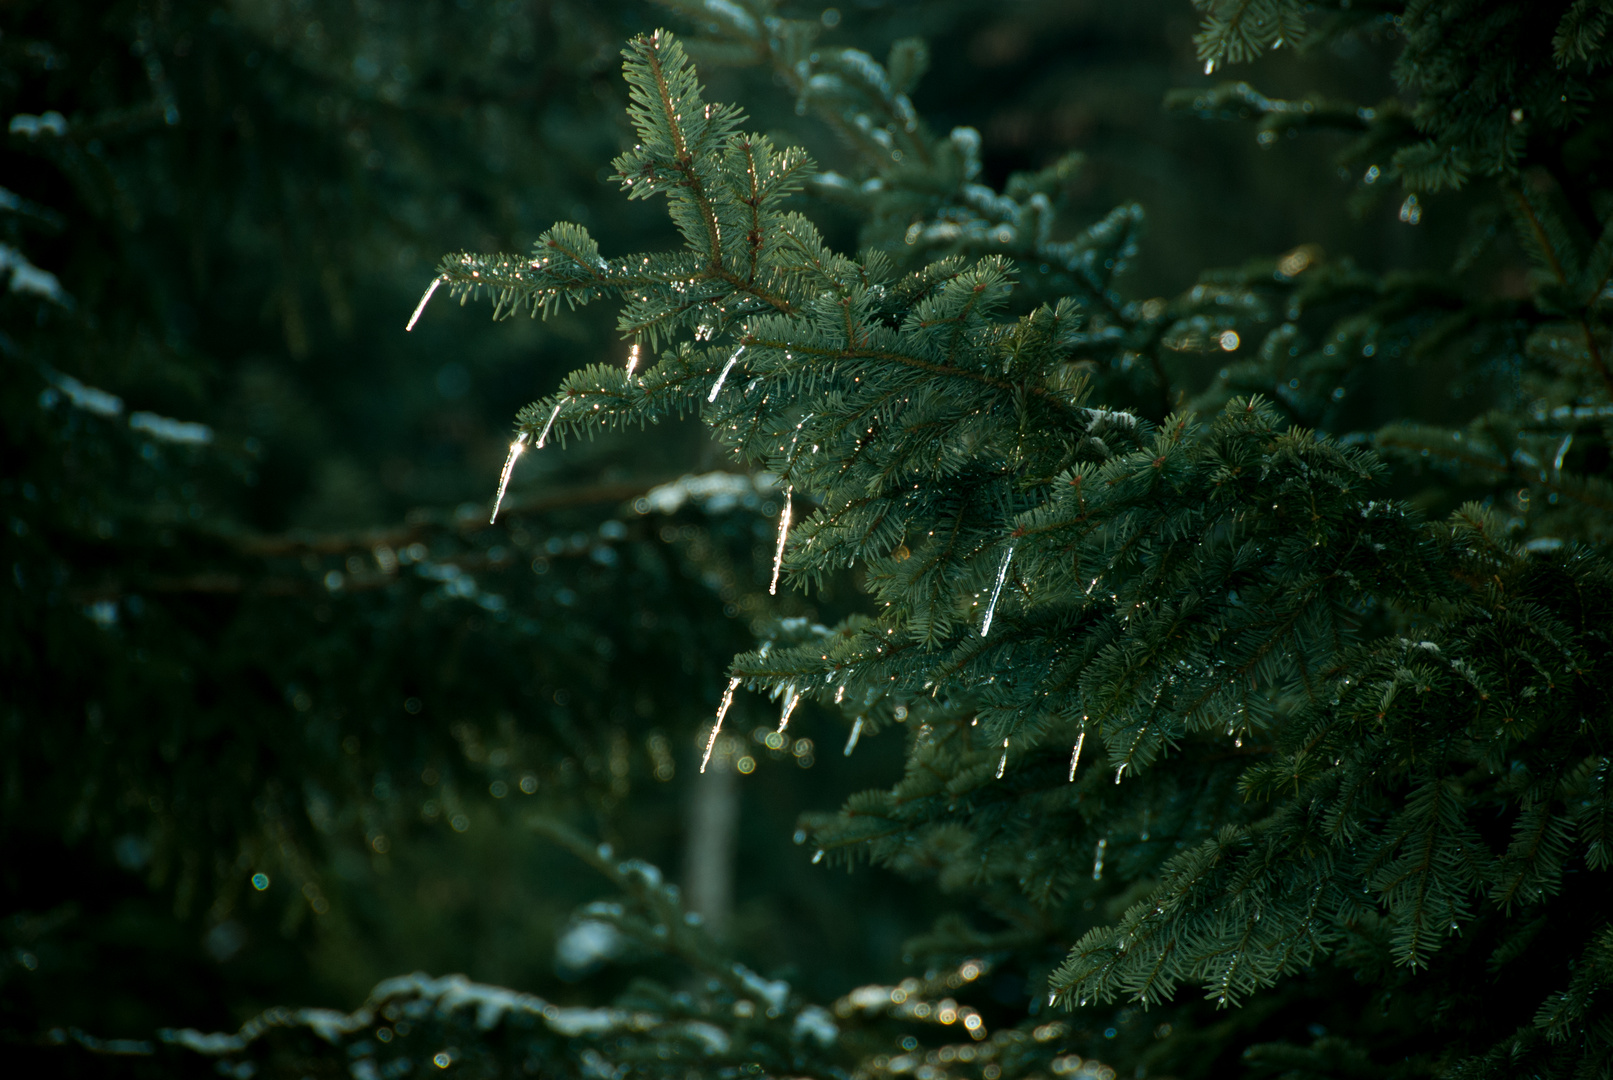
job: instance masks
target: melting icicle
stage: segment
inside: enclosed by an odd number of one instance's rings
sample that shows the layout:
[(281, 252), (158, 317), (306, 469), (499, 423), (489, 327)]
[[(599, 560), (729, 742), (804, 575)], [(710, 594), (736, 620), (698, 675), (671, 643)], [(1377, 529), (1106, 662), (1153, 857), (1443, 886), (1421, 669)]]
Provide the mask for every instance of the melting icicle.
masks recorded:
[(781, 714), (781, 719), (777, 731), (782, 734), (786, 729), (794, 709), (799, 702), (800, 696), (795, 685), (791, 684), (787, 687)]
[(731, 356), (719, 375), (718, 379), (712, 388), (708, 396), (708, 402), (715, 402), (730, 372), (743, 352), (745, 347), (741, 344)]
[(411, 317), (406, 325), (406, 332), (412, 331), (414, 327), (420, 318), (436, 290), (447, 281), (447, 277), (439, 276), (432, 281), (425, 291)]
[(1078, 764), (1084, 742), (1085, 732), (1083, 729), (1078, 736), (1073, 748), (1069, 772), (1069, 781), (1073, 782), (1075, 778)]
[(626, 367), (626, 374), (631, 376), (639, 363), (640, 357), (640, 344), (636, 342), (631, 346), (629, 356)]
[(1009, 738), (1005, 738), (1003, 742), (1003, 750), (996, 773), (996, 778), (1000, 779), (1004, 776), (1008, 754)]
[(732, 677), (728, 685), (719, 707), (713, 727), (710, 733), (700, 769), (701, 773), (705, 772), (710, 759), (726, 713), (731, 705), (734, 693), (742, 680), (738, 677)]
[(1005, 581), (1014, 550), (1013, 546), (1009, 545), (1002, 560), (980, 631), (982, 637), (988, 636), (998, 600)]
[(535, 444), (536, 448), (540, 449), (544, 447), (546, 440), (562, 406), (563, 401), (557, 403), (540, 434)]
[(781, 514), (778, 539), (769, 591), (770, 595), (775, 595), (781, 571), (782, 559), (784, 552), (789, 528), (791, 523), (793, 487), (788, 487), (786, 493), (785, 503)]
[(847, 757), (851, 756), (857, 744), (864, 725), (864, 719), (858, 716), (855, 720), (843, 753)]
[(1105, 849), (1107, 845), (1107, 838), (1100, 838), (1096, 846), (1094, 866), (1092, 876), (1094, 881), (1101, 880), (1103, 870)]
[(523, 451), (529, 436), (526, 432), (522, 432), (511, 444), (501, 475), (489, 524), (496, 523), (496, 519), (504, 497), (516, 462)]

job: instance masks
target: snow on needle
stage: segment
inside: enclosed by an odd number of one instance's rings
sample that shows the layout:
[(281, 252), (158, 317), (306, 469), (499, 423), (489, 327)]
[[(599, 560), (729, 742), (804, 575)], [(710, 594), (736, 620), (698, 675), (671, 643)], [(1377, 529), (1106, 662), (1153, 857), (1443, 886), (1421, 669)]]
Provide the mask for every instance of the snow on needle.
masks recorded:
[(546, 440), (562, 406), (563, 401), (557, 402), (538, 438), (535, 445), (539, 449), (544, 447)]
[(529, 436), (526, 432), (522, 432), (510, 445), (507, 457), (501, 475), (489, 524), (496, 523), (496, 519), (504, 497), (516, 462), (523, 451)]
[(735, 365), (746, 346), (740, 345), (731, 356), (719, 375), (708, 396), (708, 402), (715, 402), (730, 372)]
[(428, 304), (436, 290), (448, 280), (445, 276), (439, 276), (432, 281), (425, 291), (406, 326), (406, 332), (412, 331)]
[(773, 566), (772, 577), (769, 589), (770, 595), (775, 595), (780, 576), (783, 556), (791, 521), (793, 487), (787, 488), (784, 506), (781, 513), (779, 533)]
[(1069, 772), (1069, 781), (1073, 782), (1075, 778), (1078, 764), (1085, 736), (1085, 732), (1083, 729), (1078, 736), (1073, 748)]
[(740, 677), (732, 677), (729, 682), (717, 713), (715, 721), (710, 733), (700, 769), (701, 773), (705, 772), (710, 759), (726, 713), (731, 706), (734, 694), (741, 681)]
[(1014, 551), (1013, 545), (1009, 545), (1004, 555), (988, 605), (980, 632), (982, 637), (986, 637), (989, 633), (996, 606), (1005, 581)]

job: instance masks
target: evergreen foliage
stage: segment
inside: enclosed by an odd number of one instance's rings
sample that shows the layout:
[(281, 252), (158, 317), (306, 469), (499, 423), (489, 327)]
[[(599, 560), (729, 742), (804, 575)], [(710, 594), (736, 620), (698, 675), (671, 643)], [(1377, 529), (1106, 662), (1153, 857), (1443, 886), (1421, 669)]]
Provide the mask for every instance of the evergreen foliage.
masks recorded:
[[(624, 55), (634, 145), (613, 163), (630, 201), (662, 197), (681, 248), (616, 255), (575, 222), (542, 231), (530, 255), (452, 254), (432, 287), (546, 318), (609, 299), (637, 367), (591, 363), (519, 413), (512, 454), (695, 413), (748, 477), (727, 481), (755, 507), (784, 491), (775, 540), (709, 506), (657, 529), (694, 491), (688, 483), (565, 544), (553, 502), (511, 500), (535, 522), (507, 547), (468, 515), (417, 518), (406, 533), (271, 537), (162, 517), (112, 585), (74, 592), (75, 611), (24, 578), (97, 528), (75, 486), (103, 497), (123, 443), (204, 459), (212, 443), (158, 414), (138, 424), (48, 360), (7, 413), (36, 425), (100, 425), (94, 471), (66, 435), (35, 432), (5, 494), (66, 474), (11, 536), (25, 609), (5, 639), (40, 642), (7, 668), (141, 683), (144, 660), (121, 645), (65, 662), (86, 614), (164, 658), (204, 677), (169, 729), (118, 730), (91, 776), (129, 772), (162, 820), (142, 850), (161, 875), (235, 882), (273, 848), (315, 912), (321, 887), (296, 861), (321, 840), (321, 791), (360, 791), (337, 825), (371, 843), (408, 827), (384, 789), (427, 768), (449, 789), (461, 749), (466, 783), (535, 781), (544, 794), (525, 825), (570, 852), (622, 893), (578, 915), (651, 969), (607, 1006), (574, 1006), (458, 978), (392, 978), (357, 1013), (272, 1008), (231, 1036), (173, 1029), (139, 1046), (60, 1031), (94, 1063), (239, 1075), (503, 1074), (973, 1078), (1255, 1075), (1604, 1076), (1613, 1068), (1609, 726), (1613, 577), (1607, 558), (1613, 335), (1613, 197), (1608, 184), (1606, 3), (1337, 5), (1200, 2), (1199, 58), (1212, 70), (1288, 46), (1394, 42), (1401, 103), (1269, 98), (1244, 82), (1180, 93), (1171, 104), (1211, 118), (1254, 120), (1260, 145), (1313, 129), (1343, 129), (1358, 212), (1398, 183), (1403, 224), (1464, 204), (1472, 227), (1452, 270), (1368, 269), (1309, 245), (1203, 276), (1175, 298), (1127, 296), (1145, 213), (1130, 202), (1084, 226), (1059, 213), (1080, 158), (987, 185), (973, 129), (934, 135), (907, 97), (929, 62), (918, 40), (898, 39), (885, 62), (818, 42), (820, 22), (785, 19), (769, 0), (670, 0), (704, 62), (760, 66), (843, 139), (854, 175), (823, 171), (706, 98), (681, 39), (663, 30), (633, 38)], [(813, 863), (879, 863), (960, 905), (906, 947), (925, 975), (826, 997), (741, 962), (651, 864), (617, 854), (621, 818), (655, 813), (623, 748), (634, 715), (717, 740), (737, 686), (773, 697), (782, 736), (807, 701), (844, 717), (849, 741), (899, 734), (906, 757), (901, 780), (800, 820)], [(83, 829), (117, 836), (131, 797), (60, 770), (7, 779), (11, 802), (74, 808)], [(376, 705), (406, 681), (415, 703), (497, 718), (511, 696), (559, 701), (546, 729), (415, 726)], [(56, 733), (19, 733), (50, 691), (34, 673), (7, 714), (14, 761), (69, 762), (105, 720), (95, 709)], [(275, 795), (264, 748), (296, 761), (298, 787), (243, 807), (179, 770), (162, 790), (164, 767), (217, 733), (213, 767)], [(552, 556), (558, 621), (540, 624), (509, 608), (516, 568)], [(186, 627), (187, 606), (123, 598), (241, 591), (233, 638)], [(852, 206), (863, 224), (857, 254), (838, 253), (801, 208), (806, 195)], [(760, 592), (771, 578), (826, 602), (851, 578), (868, 597), (839, 619)], [(49, 320), (67, 306), (15, 259), (11, 287)], [(733, 658), (716, 722), (691, 708), (716, 700), (741, 609), (760, 642)], [(343, 613), (328, 637), (287, 608), (335, 600)], [(1450, 399), (1394, 394), (1411, 367)], [(622, 649), (621, 610), (660, 612)], [(468, 636), (453, 604), (485, 611)], [(34, 1014), (7, 1006), (13, 1034)]]
[[(1085, 932), (1047, 980), (1051, 1003), (1170, 1002), (1185, 982), (1219, 1005), (1238, 1005), (1288, 976), (1329, 970), (1396, 984), (1439, 1032), (1425, 1067), (1500, 1076), (1525, 1056), (1541, 1075), (1590, 1075), (1608, 1067), (1607, 1033), (1591, 1017), (1605, 925), (1605, 746), (1610, 580), (1599, 542), (1607, 504), (1601, 469), (1573, 470), (1566, 452), (1607, 417), (1605, 191), (1578, 192), (1599, 211), (1588, 244), (1526, 166), (1524, 138), (1478, 124), (1475, 97), (1519, 105), (1552, 143), (1583, 121), (1536, 98), (1586, 98), (1601, 79), (1541, 62), (1514, 9), (1487, 22), (1430, 4), (1405, 13), (1401, 81), (1420, 95), (1410, 126), (1431, 137), (1393, 150), (1389, 175), (1417, 194), (1497, 175), (1534, 268), (1526, 303), (1474, 304), (1448, 285), (1318, 265), (1306, 248), (1238, 273), (1213, 275), (1175, 304), (1125, 304), (1094, 267), (1118, 268), (1127, 246), (1112, 223), (1055, 249), (1029, 177), (1001, 196), (970, 183), (969, 169), (916, 169), (963, 213), (945, 230), (914, 214), (890, 125), (846, 124), (883, 132), (868, 201), (907, 204), (911, 248), (938, 234), (972, 256), (997, 241), (1015, 256), (943, 257), (906, 272), (882, 249), (840, 257), (780, 202), (805, 164), (740, 131), (733, 111), (703, 103), (678, 41), (663, 33), (636, 40), (627, 56), (640, 144), (615, 163), (633, 197), (664, 193), (687, 249), (606, 260), (581, 229), (558, 225), (538, 240), (533, 259), (467, 255), (444, 261), (442, 278), (460, 294), (490, 290), (501, 312), (621, 296), (623, 334), (676, 344), (640, 376), (608, 365), (581, 369), (521, 415), (522, 435), (538, 438), (696, 411), (737, 456), (778, 476), (814, 506), (780, 543), (787, 577), (805, 585), (857, 564), (876, 607), (800, 644), (739, 655), (733, 676), (785, 700), (782, 728), (800, 695), (842, 706), (864, 731), (912, 718), (907, 779), (813, 823), (820, 850), (932, 871), (1009, 919), (1021, 904), (1067, 933), (1107, 874), (1122, 881), (1123, 913)], [(1437, 457), (1471, 488), (1513, 482), (1562, 507), (1507, 521), (1477, 502), (1430, 522), (1390, 494), (1381, 456), (1295, 424), (1327, 420), (1329, 389), (1387, 338), (1408, 352), (1497, 339), (1521, 351), (1522, 367), (1466, 432), (1395, 423), (1374, 440), (1390, 456)], [(1246, 337), (1260, 346), (1197, 396), (1209, 416), (1089, 407), (1094, 382), (1110, 406), (1136, 366), (1163, 378), (1166, 351), (1237, 350)], [(1250, 7), (1258, 29), (1213, 15), (1199, 45), (1215, 59), (1244, 60), (1292, 30)], [(1044, 260), (1087, 287), (1052, 303), (1015, 302), (1015, 278)], [(1328, 344), (1308, 357), (1300, 345), (1308, 311), (1333, 309)], [(1469, 59), (1503, 35), (1524, 61), (1495, 60), (1475, 74)], [(864, 98), (900, 116), (887, 79), (863, 76)], [(1322, 119), (1372, 130), (1372, 110), (1321, 110)], [(967, 132), (929, 145), (968, 161)], [(931, 945), (959, 957), (980, 945), (943, 939)], [(1266, 113), (1319, 110), (1268, 101)]]

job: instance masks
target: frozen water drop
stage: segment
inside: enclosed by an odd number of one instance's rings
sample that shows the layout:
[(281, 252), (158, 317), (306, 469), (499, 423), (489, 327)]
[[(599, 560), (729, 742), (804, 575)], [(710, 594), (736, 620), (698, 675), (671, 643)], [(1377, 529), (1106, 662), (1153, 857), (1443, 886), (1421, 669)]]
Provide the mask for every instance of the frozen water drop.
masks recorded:
[(793, 712), (800, 699), (797, 687), (793, 683), (786, 688), (779, 726), (777, 730), (780, 734), (785, 732)]
[(793, 506), (792, 508), (793, 487), (787, 488), (784, 506), (781, 513), (779, 531), (769, 591), (770, 595), (775, 595), (780, 576), (783, 556), (791, 521)]
[(1014, 550), (1013, 546), (1009, 545), (1004, 555), (984, 617), (980, 632), (982, 637), (988, 636), (998, 600), (1006, 578)]
[(855, 720), (843, 752), (846, 757), (851, 756), (859, 740), (864, 724), (864, 717), (857, 717)]
[(538, 438), (535, 445), (539, 449), (544, 447), (546, 440), (561, 409), (563, 401), (557, 401)]
[(714, 724), (710, 733), (702, 761), (700, 772), (705, 772), (710, 759), (726, 713), (732, 704), (733, 696), (741, 681), (740, 677), (731, 677), (719, 707)]
[(737, 362), (745, 347), (741, 344), (731, 356), (720, 373), (708, 396), (708, 402), (715, 402), (730, 372)]
[(447, 277), (439, 276), (432, 281), (423, 294), (418, 304), (406, 326), (406, 332), (412, 331), (414, 327), (420, 318), (436, 290), (447, 281)]
[(496, 519), (507, 489), (516, 461), (524, 450), (528, 437), (527, 432), (523, 432), (510, 445), (507, 457), (502, 470), (490, 519), (490, 524), (496, 523)]
[(1080, 756), (1084, 742), (1085, 732), (1083, 729), (1079, 734), (1073, 748), (1069, 771), (1069, 781), (1072, 782), (1075, 778)]

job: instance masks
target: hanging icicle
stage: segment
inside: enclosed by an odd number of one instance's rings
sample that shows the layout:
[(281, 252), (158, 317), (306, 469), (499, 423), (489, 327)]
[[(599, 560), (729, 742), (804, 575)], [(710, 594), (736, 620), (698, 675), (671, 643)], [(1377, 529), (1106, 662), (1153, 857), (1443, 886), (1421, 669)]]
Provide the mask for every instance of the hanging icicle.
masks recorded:
[(634, 342), (631, 347), (626, 367), (626, 374), (630, 376), (633, 374), (640, 360), (641, 347), (638, 342)]
[(1069, 771), (1069, 781), (1073, 782), (1075, 778), (1080, 756), (1084, 742), (1085, 734), (1084, 728), (1078, 736), (1073, 748)]
[(714, 724), (711, 730), (700, 768), (701, 773), (705, 772), (710, 759), (726, 713), (731, 706), (734, 694), (741, 681), (740, 677), (731, 677), (719, 707)]
[(523, 431), (510, 445), (506, 461), (503, 467), (489, 524), (495, 523), (511, 477), (516, 461), (524, 450), (529, 435)]
[(996, 773), (996, 778), (1001, 779), (1005, 773), (1010, 738), (1003, 739), (1003, 748), (1002, 753)]
[(792, 513), (793, 486), (787, 488), (785, 502), (781, 514), (779, 532), (769, 591), (770, 595), (775, 595), (780, 576), (783, 556), (785, 549)]
[(843, 752), (843, 755), (847, 757), (851, 756), (857, 744), (864, 725), (864, 718), (859, 716), (855, 720)]
[(445, 276), (439, 276), (432, 281), (425, 291), (411, 317), (406, 325), (406, 332), (412, 331), (420, 318), (436, 290), (448, 280)]
[(833, 700), (836, 705), (841, 704), (844, 698), (845, 692), (845, 687), (843, 683), (842, 685), (836, 687), (836, 691)]
[(1107, 838), (1100, 838), (1096, 846), (1094, 866), (1092, 877), (1094, 881), (1101, 880), (1103, 871), (1105, 850), (1107, 845)]
[(781, 734), (785, 732), (793, 712), (800, 699), (796, 685), (792, 684), (786, 688), (779, 726), (777, 732)]
[(562, 406), (563, 401), (556, 404), (540, 434), (536, 442), (535, 447), (539, 449), (544, 447), (546, 440)]
[(734, 352), (726, 363), (708, 396), (708, 402), (715, 402), (730, 372), (746, 347), (741, 344)]
[(1009, 545), (1004, 555), (987, 608), (980, 632), (982, 637), (988, 636), (998, 600), (1006, 578), (1014, 550), (1013, 546)]

